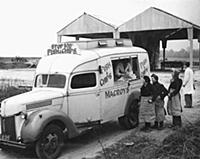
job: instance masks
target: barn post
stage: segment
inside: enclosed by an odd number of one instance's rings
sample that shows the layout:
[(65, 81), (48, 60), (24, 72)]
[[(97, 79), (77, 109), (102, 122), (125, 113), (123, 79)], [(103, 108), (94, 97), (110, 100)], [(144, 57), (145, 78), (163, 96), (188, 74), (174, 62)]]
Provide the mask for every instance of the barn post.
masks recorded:
[(200, 68), (200, 34), (199, 32), (198, 37), (199, 49), (199, 70)]
[(79, 37), (78, 34), (75, 38), (76, 41), (79, 41)]
[(168, 40), (164, 39), (162, 41), (163, 55), (163, 68), (165, 71), (165, 50), (167, 45), (167, 41)]
[(61, 35), (57, 35), (57, 43), (61, 43), (62, 39), (62, 36)]
[(187, 29), (188, 39), (190, 43), (190, 53), (188, 54), (190, 54), (189, 58), (190, 56), (190, 67), (193, 68), (193, 28), (189, 28)]
[(118, 28), (116, 28), (115, 30), (114, 28), (113, 35), (113, 39), (120, 39), (120, 34), (118, 30)]

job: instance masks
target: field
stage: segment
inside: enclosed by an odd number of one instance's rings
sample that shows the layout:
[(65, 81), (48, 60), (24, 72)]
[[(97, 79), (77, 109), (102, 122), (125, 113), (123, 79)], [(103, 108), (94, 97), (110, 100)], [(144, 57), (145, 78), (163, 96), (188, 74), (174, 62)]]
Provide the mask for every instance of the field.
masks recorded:
[(22, 68), (35, 68), (38, 63), (40, 59), (39, 57), (0, 57), (0, 69), (14, 69), (19, 68), (17, 69)]
[(35, 73), (35, 69), (10, 69), (6, 70), (4, 69), (0, 69), (0, 89), (4, 89), (10, 86), (18, 87), (19, 86), (25, 86), (29, 87), (32, 86), (34, 78)]

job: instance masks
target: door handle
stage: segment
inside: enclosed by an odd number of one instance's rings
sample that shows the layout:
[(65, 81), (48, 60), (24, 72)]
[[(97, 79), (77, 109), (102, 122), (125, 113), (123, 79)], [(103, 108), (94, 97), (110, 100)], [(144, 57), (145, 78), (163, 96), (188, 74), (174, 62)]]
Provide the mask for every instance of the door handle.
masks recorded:
[(96, 92), (96, 96), (100, 96), (100, 95), (99, 91), (97, 94)]

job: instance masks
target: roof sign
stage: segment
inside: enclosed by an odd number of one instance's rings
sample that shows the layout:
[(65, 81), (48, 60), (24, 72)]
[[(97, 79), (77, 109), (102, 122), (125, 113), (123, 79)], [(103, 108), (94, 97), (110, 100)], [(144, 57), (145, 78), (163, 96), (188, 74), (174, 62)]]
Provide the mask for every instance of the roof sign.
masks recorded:
[(76, 44), (66, 43), (60, 43), (58, 44), (52, 44), (50, 49), (47, 50), (47, 55), (60, 54), (79, 54), (78, 51), (79, 53), (79, 49), (77, 45)]

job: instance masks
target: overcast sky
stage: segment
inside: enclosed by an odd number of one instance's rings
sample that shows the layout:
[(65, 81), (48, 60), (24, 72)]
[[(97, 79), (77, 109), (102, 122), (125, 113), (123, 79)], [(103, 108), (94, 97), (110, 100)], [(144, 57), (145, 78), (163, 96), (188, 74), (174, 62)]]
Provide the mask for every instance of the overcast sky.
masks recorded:
[[(198, 25), (200, 25), (200, 0), (97, 0), (29, 0), (0, 0), (0, 48), (0, 56), (42, 56), (46, 54), (46, 51), (49, 46), (57, 41), (57, 32), (73, 20), (80, 16), (85, 12), (89, 14), (104, 17), (112, 20), (110, 21), (118, 25), (123, 23), (150, 7), (156, 7), (165, 10), (165, 11), (180, 17)], [(183, 47), (187, 48), (189, 44), (186, 40), (186, 42), (178, 44), (169, 43), (168, 48), (171, 48), (179, 50)], [(197, 39), (193, 42), (196, 49), (197, 47)]]

